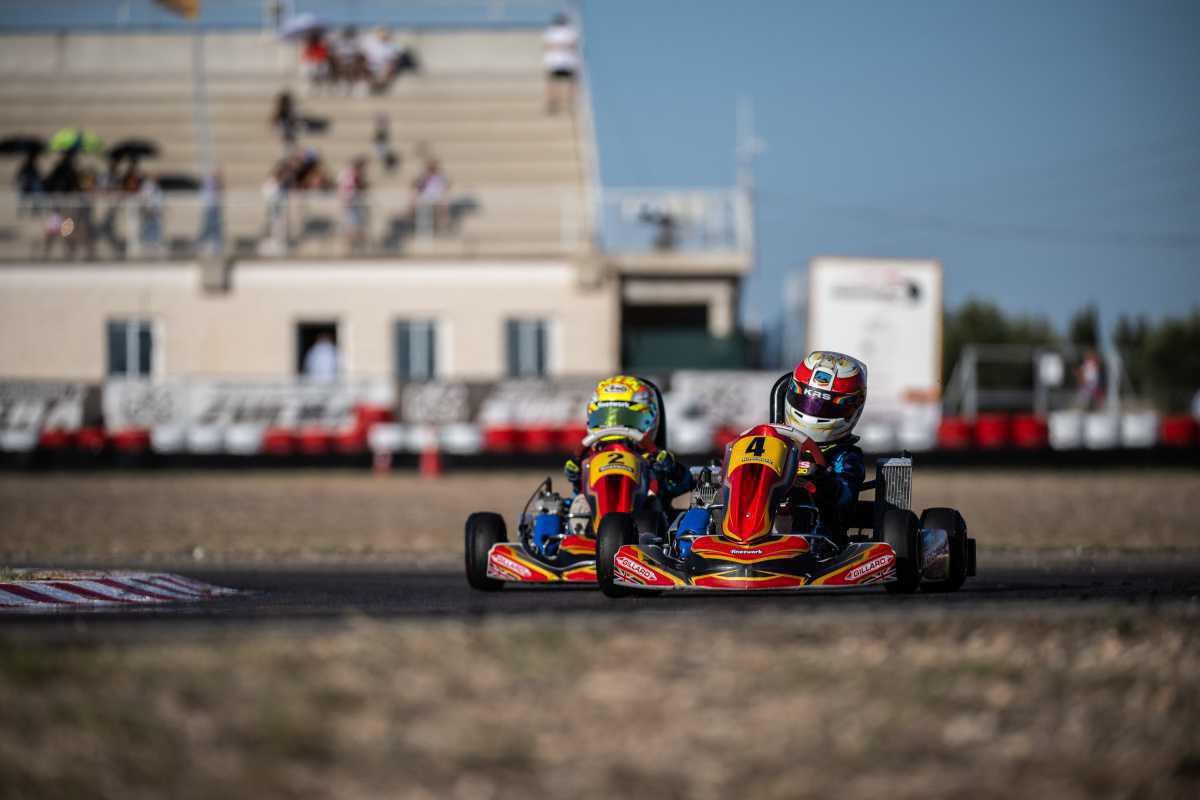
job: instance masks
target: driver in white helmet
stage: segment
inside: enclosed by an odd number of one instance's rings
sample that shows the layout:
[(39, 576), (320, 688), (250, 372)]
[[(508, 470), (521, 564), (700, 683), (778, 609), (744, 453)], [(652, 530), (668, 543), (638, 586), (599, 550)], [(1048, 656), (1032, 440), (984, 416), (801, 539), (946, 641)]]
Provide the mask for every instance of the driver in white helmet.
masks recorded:
[(821, 531), (841, 547), (846, 544), (847, 514), (856, 502), (865, 478), (863, 457), (853, 430), (861, 415), (865, 404), (867, 384), (866, 366), (856, 358), (840, 353), (828, 351), (814, 351), (795, 367), (783, 402), (784, 422), (787, 427), (814, 441), (824, 456), (826, 464), (821, 467), (809, 461), (800, 461), (799, 478), (812, 484), (816, 490), (813, 497), (821, 519)]

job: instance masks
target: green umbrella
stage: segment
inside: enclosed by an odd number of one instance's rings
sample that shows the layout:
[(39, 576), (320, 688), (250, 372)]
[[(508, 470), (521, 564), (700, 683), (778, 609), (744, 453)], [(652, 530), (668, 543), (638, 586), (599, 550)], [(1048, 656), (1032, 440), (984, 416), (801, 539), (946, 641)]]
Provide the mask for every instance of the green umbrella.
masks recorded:
[(51, 137), (50, 146), (51, 151), (65, 151), (77, 148), (87, 153), (97, 153), (102, 152), (104, 148), (103, 141), (97, 136), (89, 131), (75, 128), (62, 128)]

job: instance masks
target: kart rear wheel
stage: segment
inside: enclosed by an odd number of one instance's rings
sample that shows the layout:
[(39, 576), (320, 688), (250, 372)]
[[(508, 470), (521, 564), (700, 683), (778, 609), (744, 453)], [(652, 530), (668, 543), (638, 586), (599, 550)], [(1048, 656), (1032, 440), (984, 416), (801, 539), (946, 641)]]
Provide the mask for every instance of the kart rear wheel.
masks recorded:
[(878, 534), (879, 540), (891, 545), (896, 555), (896, 580), (885, 585), (886, 591), (891, 594), (911, 594), (917, 591), (920, 586), (920, 575), (918, 567), (918, 536), (919, 522), (914, 512), (898, 509), (891, 509), (884, 514)]
[(504, 585), (503, 581), (488, 577), (487, 573), (488, 557), (492, 546), (498, 543), (507, 541), (506, 524), (500, 515), (490, 512), (476, 512), (468, 517), (465, 527), (465, 562), (467, 581), (472, 588), (482, 591), (496, 591), (502, 589)]
[(968, 575), (968, 564), (969, 558), (966, 523), (959, 512), (952, 508), (930, 508), (923, 512), (920, 519), (920, 528), (946, 530), (949, 535), (949, 567), (947, 580), (922, 583), (922, 592), (952, 592), (960, 589)]
[(601, 520), (597, 533), (596, 556), (596, 571), (598, 584), (601, 590), (607, 597), (614, 598), (624, 597), (634, 593), (631, 589), (614, 584), (614, 558), (622, 545), (638, 543), (638, 532), (633, 515), (621, 512), (609, 512)]

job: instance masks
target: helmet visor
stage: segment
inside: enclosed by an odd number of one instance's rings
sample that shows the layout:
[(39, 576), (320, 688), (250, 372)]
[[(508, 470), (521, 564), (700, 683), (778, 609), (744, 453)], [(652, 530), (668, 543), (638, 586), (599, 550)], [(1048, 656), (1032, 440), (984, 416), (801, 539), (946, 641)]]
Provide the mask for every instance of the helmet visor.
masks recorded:
[(644, 407), (639, 410), (635, 410), (625, 405), (611, 405), (598, 408), (589, 413), (587, 421), (587, 428), (591, 431), (613, 428), (628, 428), (640, 431), (644, 433), (649, 430), (653, 420), (651, 412)]
[(786, 401), (795, 411), (808, 416), (824, 419), (850, 419), (860, 407), (862, 399), (862, 393), (841, 393), (829, 392), (793, 383), (787, 394)]

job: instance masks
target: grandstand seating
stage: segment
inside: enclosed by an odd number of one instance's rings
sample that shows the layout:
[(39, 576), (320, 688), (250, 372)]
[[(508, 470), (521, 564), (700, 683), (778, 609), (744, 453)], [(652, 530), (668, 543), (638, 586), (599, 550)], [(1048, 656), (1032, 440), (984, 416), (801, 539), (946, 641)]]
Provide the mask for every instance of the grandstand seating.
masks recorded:
[[(573, 116), (544, 114), (539, 32), (518, 30), (494, 32), (421, 32), (398, 37), (417, 51), (422, 73), (402, 76), (387, 96), (361, 97), (306, 93), (296, 65), (295, 47), (258, 33), (209, 33), (204, 36), (208, 117), (215, 160), (222, 170), (227, 189), (226, 236), (229, 245), (258, 238), (265, 224), (261, 188), (270, 167), (281, 157), (282, 147), (267, 121), (277, 92), (291, 88), (304, 115), (329, 118), (328, 132), (301, 136), (300, 146), (314, 146), (333, 175), (357, 155), (368, 156), (374, 206), (370, 218), (372, 240), (384, 240), (391, 219), (407, 211), (410, 186), (420, 167), (423, 149), (437, 157), (452, 183), (452, 196), (470, 201), (453, 237), (404, 243), (404, 252), (428, 254), (555, 255), (586, 242), (587, 133)], [(202, 152), (194, 115), (190, 37), (181, 35), (72, 35), (0, 37), (0, 101), (7, 111), (0, 120), (0, 137), (25, 133), (48, 136), (64, 126), (82, 126), (111, 143), (127, 137), (147, 138), (161, 145), (161, 157), (143, 164), (150, 171), (198, 173)], [(293, 231), (301, 229), (298, 213), (327, 223), (310, 227), (324, 234), (303, 239), (292, 255), (330, 255), (339, 251), (337, 200), (331, 195), (305, 198), (302, 211), (293, 207)], [(166, 213), (166, 238), (194, 236), (199, 227), (199, 204), (173, 196)], [(401, 168), (388, 176), (372, 155), (372, 137), (376, 116), (383, 112), (390, 120), (392, 147), (402, 158)], [(18, 162), (0, 160), (0, 179), (10, 183)], [(20, 228), (21, 238), (37, 237), (36, 225), (30, 221)], [(27, 250), (6, 246), (9, 256), (27, 256)], [(41, 166), (47, 171), (54, 158), (45, 154)], [(0, 226), (16, 215), (4, 212)]]

